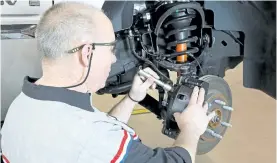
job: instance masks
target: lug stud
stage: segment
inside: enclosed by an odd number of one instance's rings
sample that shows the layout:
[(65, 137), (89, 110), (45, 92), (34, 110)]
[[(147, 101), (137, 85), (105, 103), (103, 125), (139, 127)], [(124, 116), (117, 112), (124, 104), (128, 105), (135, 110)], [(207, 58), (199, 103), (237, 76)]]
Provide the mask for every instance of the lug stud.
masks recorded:
[(233, 108), (229, 106), (223, 106), (223, 109), (230, 111), (233, 111)]
[(227, 104), (223, 101), (219, 100), (215, 100), (214, 102), (220, 105), (225, 105)]
[(224, 122), (221, 122), (221, 125), (227, 127), (232, 127), (232, 125), (228, 123)]
[(206, 133), (207, 132), (213, 136), (219, 139), (220, 139), (224, 138), (220, 135), (216, 133), (212, 130), (210, 129), (206, 129)]

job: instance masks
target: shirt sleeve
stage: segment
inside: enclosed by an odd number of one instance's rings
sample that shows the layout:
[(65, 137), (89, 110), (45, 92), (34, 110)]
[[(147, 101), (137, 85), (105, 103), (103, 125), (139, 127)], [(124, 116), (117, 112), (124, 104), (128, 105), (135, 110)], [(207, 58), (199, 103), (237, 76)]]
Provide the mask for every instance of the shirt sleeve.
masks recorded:
[(129, 149), (126, 154), (127, 155), (125, 161), (125, 163), (192, 163), (191, 157), (187, 150), (183, 148), (179, 147), (159, 148), (152, 149), (143, 144), (139, 141), (132, 141), (131, 145)]

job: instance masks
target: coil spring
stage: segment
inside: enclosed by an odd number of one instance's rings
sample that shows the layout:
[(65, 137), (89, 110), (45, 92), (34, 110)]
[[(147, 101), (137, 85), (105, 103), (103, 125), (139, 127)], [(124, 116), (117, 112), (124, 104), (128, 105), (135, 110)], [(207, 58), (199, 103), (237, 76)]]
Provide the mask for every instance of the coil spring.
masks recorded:
[(172, 47), (176, 47), (176, 52), (168, 55), (169, 58), (177, 57), (181, 55), (197, 53), (200, 50), (196, 47), (188, 47), (190, 48), (189, 50), (187, 45), (190, 45), (191, 42), (195, 42), (199, 39), (198, 38), (197, 36), (190, 37), (190, 31), (198, 29), (196, 25), (190, 25), (192, 20), (196, 17), (195, 13), (191, 12), (190, 14), (186, 8), (172, 14), (172, 19), (166, 23), (165, 22), (164, 28), (168, 28), (170, 24), (173, 28), (173, 30), (170, 30), (165, 36), (166, 40), (167, 39), (174, 35), (175, 37), (175, 41), (168, 42), (167, 47), (167, 49), (172, 49)]
[[(188, 3), (178, 4), (168, 9), (159, 19), (156, 26), (155, 33), (158, 37), (156, 39), (156, 43), (160, 42), (159, 41), (159, 33), (161, 28), (165, 29), (168, 32), (163, 36), (166, 41), (167, 46), (166, 47), (167, 50), (173, 50), (174, 52), (170, 54), (162, 54), (163, 57), (173, 58), (175, 57), (182, 56), (186, 55), (194, 57), (193, 53), (194, 54), (199, 51), (199, 47), (192, 47), (191, 44), (193, 42), (197, 42), (199, 38), (196, 36), (191, 36), (191, 31), (196, 30), (198, 26), (194, 25), (191, 25), (191, 21), (195, 18), (196, 18), (196, 11), (201, 14), (200, 15), (202, 20), (201, 27), (203, 27), (204, 23), (204, 15), (203, 11), (201, 7), (198, 3), (192, 2), (193, 3)], [(160, 53), (158, 43), (156, 48), (158, 54)], [(179, 48), (177, 47), (180, 45), (184, 45), (186, 47)], [(177, 48), (174, 51), (173, 47)], [(174, 38), (171, 36), (175, 36)], [(167, 22), (164, 21), (167, 20)], [(172, 28), (167, 28), (170, 27)]]
[[(193, 12), (189, 13), (187, 9), (182, 9), (177, 12), (171, 14), (172, 18), (171, 20), (165, 23), (163, 27), (167, 29), (170, 24), (173, 28), (173, 29), (168, 31), (166, 35), (165, 34), (165, 39), (169, 39), (170, 37), (175, 36), (174, 39), (176, 40), (169, 42), (167, 42), (167, 49), (170, 50), (174, 47), (176, 52), (169, 54), (163, 55), (166, 57), (173, 58), (175, 57), (193, 54), (198, 52), (200, 50), (196, 47), (191, 47), (190, 44), (191, 42), (195, 42), (199, 39), (196, 35), (191, 37), (190, 31), (198, 29), (196, 25), (190, 25), (192, 20), (196, 17), (196, 16), (195, 12)], [(185, 61), (184, 59), (183, 62)]]

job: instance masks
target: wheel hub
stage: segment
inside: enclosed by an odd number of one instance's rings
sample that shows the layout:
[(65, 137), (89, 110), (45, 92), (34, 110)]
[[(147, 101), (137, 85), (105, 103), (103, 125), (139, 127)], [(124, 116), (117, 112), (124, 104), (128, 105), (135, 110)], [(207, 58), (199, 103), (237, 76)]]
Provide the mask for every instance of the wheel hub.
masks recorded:
[(214, 129), (214, 128), (218, 127), (218, 124), (219, 126), (222, 118), (222, 113), (220, 109), (215, 109), (211, 111), (215, 111), (216, 115), (211, 121), (210, 120), (209, 126)]
[(204, 81), (208, 83), (209, 83), (209, 89), (206, 96), (206, 101), (208, 104), (208, 113), (215, 111), (216, 115), (209, 123), (207, 129), (207, 131), (202, 135), (201, 136), (198, 144), (197, 153), (199, 155), (207, 153), (213, 149), (220, 141), (221, 139), (224, 135), (227, 129), (227, 123), (228, 125), (231, 117), (232, 110), (231, 105), (232, 107), (232, 98), (231, 91), (229, 87), (229, 86), (225, 80), (219, 77), (211, 75), (207, 75), (200, 78), (200, 80)]

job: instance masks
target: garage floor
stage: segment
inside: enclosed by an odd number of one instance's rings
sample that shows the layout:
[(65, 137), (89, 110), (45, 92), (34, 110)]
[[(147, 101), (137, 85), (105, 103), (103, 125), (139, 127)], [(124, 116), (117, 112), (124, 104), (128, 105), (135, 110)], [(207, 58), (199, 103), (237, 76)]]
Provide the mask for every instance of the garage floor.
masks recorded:
[[(228, 70), (225, 77), (231, 88), (233, 96), (233, 106), (235, 111), (233, 112), (231, 122), (233, 127), (228, 130), (222, 140), (212, 151), (205, 155), (197, 156), (196, 163), (262, 163), (276, 163), (275, 156), (276, 152), (275, 148), (276, 142), (275, 138), (276, 136), (275, 116), (276, 106), (275, 100), (260, 91), (244, 88), (242, 84), (242, 64), (239, 64), (236, 69)], [(169, 147), (174, 141), (161, 134), (161, 127), (162, 129), (161, 121), (157, 120), (151, 112), (147, 114), (137, 115), (133, 115), (129, 121), (129, 125), (134, 128), (144, 143), (149, 146), (154, 148), (157, 147)], [(95, 95), (93, 101), (95, 106), (104, 111), (108, 111), (114, 104), (120, 100), (121, 97), (114, 99), (110, 96), (99, 96)], [(156, 96), (155, 92), (151, 92), (151, 95)], [(142, 108), (139, 105), (135, 108)]]

